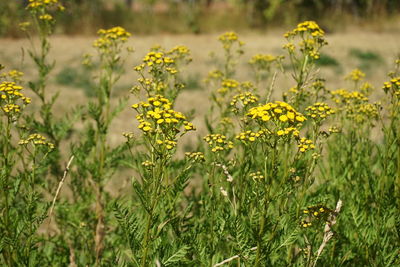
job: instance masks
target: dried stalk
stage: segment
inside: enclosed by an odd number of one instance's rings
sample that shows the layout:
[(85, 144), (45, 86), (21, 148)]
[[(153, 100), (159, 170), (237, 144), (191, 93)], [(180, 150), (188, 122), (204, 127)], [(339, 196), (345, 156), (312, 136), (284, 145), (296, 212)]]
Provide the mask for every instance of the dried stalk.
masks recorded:
[(97, 221), (95, 237), (95, 244), (96, 262), (96, 266), (100, 266), (100, 263), (102, 255), (104, 248), (105, 226), (104, 217), (104, 207), (102, 201), (102, 196), (101, 198), (102, 193), (100, 188), (96, 187), (96, 209)]
[(330, 214), (328, 220), (325, 225), (324, 234), (323, 240), (317, 252), (317, 254), (314, 262), (313, 267), (315, 267), (319, 258), (322, 253), (323, 250), (329, 241), (333, 236), (334, 234), (331, 228), (332, 228), (332, 226), (336, 224), (336, 220), (339, 213), (341, 209), (342, 205), (342, 202), (339, 198), (339, 200), (337, 203), (336, 208), (334, 212)]
[(51, 218), (55, 205), (57, 199), (62, 187), (64, 183), (66, 178), (69, 171), (70, 165), (71, 165), (74, 158), (74, 156), (72, 155), (69, 160), (65, 169), (64, 172), (63, 176), (60, 182), (59, 183), (56, 193), (53, 199), (51, 207), (49, 213), (49, 225), (51, 221)]
[[(221, 266), (231, 261), (240, 257), (239, 255), (235, 255), (227, 259), (225, 259), (225, 260), (214, 265), (212, 266), (215, 267)], [(249, 250), (251, 251), (253, 251), (257, 250), (257, 247), (254, 247)]]

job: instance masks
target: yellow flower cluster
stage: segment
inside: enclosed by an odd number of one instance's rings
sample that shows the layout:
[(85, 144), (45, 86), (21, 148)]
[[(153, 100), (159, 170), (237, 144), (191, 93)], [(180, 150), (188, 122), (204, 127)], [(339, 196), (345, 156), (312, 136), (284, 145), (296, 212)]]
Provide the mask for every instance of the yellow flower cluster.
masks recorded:
[(108, 49), (117, 48), (121, 43), (125, 43), (131, 35), (131, 34), (124, 29), (124, 28), (118, 26), (108, 29), (109, 30), (101, 29), (97, 32), (100, 37), (96, 40), (94, 41), (93, 46), (100, 49), (100, 50), (104, 52), (108, 50)]
[(123, 132), (123, 133), (122, 135), (126, 138), (128, 142), (133, 139), (135, 138), (133, 137), (135, 137), (133, 132)]
[(250, 59), (249, 64), (250, 64), (257, 67), (258, 68), (263, 69), (267, 69), (271, 64), (272, 63), (280, 60), (281, 58), (282, 60), (282, 56), (275, 56), (267, 54), (256, 54)]
[(361, 70), (357, 69), (355, 69), (351, 71), (345, 78), (345, 79), (355, 81), (355, 82), (363, 80), (365, 76), (365, 72), (364, 74)]
[(219, 36), (218, 40), (223, 44), (224, 49), (229, 50), (232, 46), (235, 42), (236, 43), (240, 46), (239, 47), (244, 45), (245, 44), (241, 41), (239, 39), (238, 35), (234, 32), (227, 32)]
[(306, 33), (307, 33), (314, 37), (323, 37), (325, 33), (324, 32), (315, 21), (305, 21), (303, 22), (298, 24), (297, 27), (293, 30), (288, 32), (283, 36), (286, 38), (297, 35), (303, 35)]
[(363, 94), (363, 93), (356, 91), (349, 91), (345, 89), (340, 89), (332, 91), (331, 92), (331, 96), (333, 101), (338, 104), (340, 103), (344, 103), (348, 104), (355, 101), (357, 102), (361, 102), (368, 101), (368, 97)]
[(188, 47), (183, 45), (178, 45), (180, 46), (177, 46), (171, 49), (169, 53), (172, 54), (186, 55), (190, 54), (190, 51)]
[(219, 134), (209, 134), (203, 138), (205, 142), (207, 142), (210, 147), (212, 152), (214, 152), (227, 151), (233, 148), (233, 144), (231, 141), (227, 141), (226, 138), (226, 136)]
[(6, 113), (18, 113), (21, 111), (21, 107), (18, 101), (21, 100), (24, 106), (30, 103), (31, 103), (31, 99), (27, 97), (25, 97), (21, 92), (22, 88), (23, 87), (18, 85), (14, 82), (9, 82), (5, 81), (0, 84), (0, 97), (1, 109)]
[(317, 78), (312, 84), (311, 86), (316, 90), (319, 91), (317, 90), (321, 90), (325, 89), (325, 80), (321, 78)]
[(251, 141), (249, 142), (254, 142), (259, 138), (261, 138), (265, 136), (265, 135), (270, 132), (267, 130), (260, 130), (257, 132), (253, 132), (249, 130), (248, 131), (240, 133), (235, 137), (238, 140), (242, 142)]
[(302, 220), (300, 224), (303, 228), (307, 228), (312, 226), (312, 223), (309, 221), (303, 220), (303, 222)]
[(331, 126), (328, 130), (328, 132), (332, 134), (333, 133), (339, 133), (341, 131), (338, 127), (334, 126)]
[(282, 130), (278, 130), (276, 134), (279, 136), (285, 136), (292, 135), (296, 137), (300, 136), (299, 135), (299, 130), (297, 128), (291, 127), (287, 127)]
[(21, 145), (26, 145), (30, 143), (35, 146), (46, 146), (50, 149), (54, 149), (54, 144), (47, 142), (45, 137), (39, 134), (30, 134), (27, 139), (21, 139), (18, 144)]
[(148, 169), (150, 169), (156, 165), (152, 162), (147, 160), (143, 162), (142, 161), (142, 166), (143, 166)]
[(155, 65), (169, 65), (175, 62), (174, 61), (171, 57), (169, 57), (164, 55), (164, 53), (160, 52), (152, 52), (154, 51), (150, 52), (143, 58), (143, 62), (149, 66), (149, 67)]
[(217, 84), (223, 79), (224, 75), (221, 70), (211, 70), (213, 71), (209, 71), (206, 78), (204, 80), (205, 84), (209, 85), (212, 84), (213, 84), (213, 86)]
[(342, 89), (331, 92), (332, 97), (335, 102), (344, 106), (340, 109), (345, 112), (346, 117), (358, 123), (369, 122), (373, 122), (370, 120), (378, 118), (378, 108), (379, 104), (372, 104), (368, 102), (369, 98), (362, 93), (358, 91), (349, 92), (349, 91)]
[(309, 105), (306, 109), (307, 112), (306, 115), (318, 121), (321, 121), (325, 119), (329, 116), (335, 113), (335, 111), (325, 103), (322, 103), (318, 102), (310, 106)]
[(346, 114), (348, 118), (353, 120), (358, 123), (361, 123), (370, 121), (374, 119), (377, 119), (379, 114), (378, 111), (377, 104), (366, 103), (362, 103), (360, 104), (347, 106), (346, 110)]
[(306, 120), (306, 119), (302, 114), (297, 112), (293, 107), (288, 104), (284, 102), (279, 101), (275, 101), (275, 102), (252, 108), (249, 111), (246, 115), (251, 118), (256, 120), (261, 123), (270, 121), (271, 120), (276, 123), (288, 123), (294, 125), (302, 122)]
[(288, 32), (284, 35), (289, 41), (289, 43), (284, 45), (283, 48), (288, 50), (290, 54), (294, 53), (296, 47), (291, 41), (298, 35), (301, 39), (300, 44), (299, 42), (300, 51), (309, 55), (313, 59), (319, 59), (320, 55), (319, 51), (322, 47), (328, 43), (324, 40), (324, 32), (315, 21), (306, 21), (297, 25), (297, 27), (293, 30)]
[(298, 147), (300, 152), (305, 152), (311, 150), (315, 148), (315, 146), (312, 142), (312, 141), (303, 137), (304, 138), (301, 138), (297, 141), (299, 142)]
[(264, 179), (264, 177), (260, 171), (256, 171), (258, 172), (253, 172), (248, 175), (254, 180), (257, 180)]
[(228, 41), (237, 41), (239, 39), (237, 34), (234, 32), (225, 32), (224, 34), (220, 35), (218, 39), (223, 42)]
[(230, 89), (234, 89), (239, 87), (240, 83), (238, 81), (231, 79), (223, 79), (221, 85), (222, 87), (217, 90), (217, 92), (223, 95), (232, 90)]
[(306, 208), (308, 209), (303, 210), (303, 216), (307, 216), (307, 219), (300, 222), (301, 227), (306, 228), (312, 226), (312, 221), (319, 220), (326, 221), (328, 217), (328, 216), (334, 211), (322, 205), (315, 205), (317, 206), (313, 206)]
[(45, 15), (40, 15), (39, 18), (40, 20), (47, 21), (51, 21), (53, 20), (53, 16), (52, 16), (49, 14), (43, 14)]
[(167, 149), (168, 150), (172, 150), (175, 146), (176, 148), (177, 143), (176, 141), (168, 140), (163, 140), (165, 141), (157, 139), (156, 141), (157, 145), (160, 145), (158, 146), (163, 147)]
[(22, 76), (24, 75), (24, 73), (17, 70), (9, 70), (11, 71), (0, 74), (0, 79), (2, 79), (7, 78), (7, 77), (11, 79), (15, 82), (20, 81)]
[(57, 3), (60, 1), (56, 0), (29, 0), (29, 2), (27, 8), (35, 11), (39, 9), (57, 5), (60, 10), (64, 10), (64, 8), (61, 4)]
[(192, 59), (190, 56), (190, 52), (189, 48), (183, 45), (180, 45), (173, 48), (169, 51), (168, 50), (167, 54), (176, 61), (177, 60), (185, 60), (187, 64), (188, 63), (192, 61)]
[(231, 108), (232, 106), (232, 111), (235, 112), (239, 111), (238, 110), (238, 103), (239, 103), (244, 107), (248, 106), (249, 104), (253, 104), (257, 102), (259, 98), (250, 92), (245, 92), (234, 96), (231, 102), (230, 103)]
[[(151, 51), (143, 58), (143, 63), (135, 67), (134, 70), (140, 73), (147, 67), (149, 67), (148, 73), (149, 72), (150, 73), (159, 75), (159, 74), (164, 72), (164, 71), (171, 74), (176, 74), (178, 71), (175, 65), (175, 61), (173, 57), (168, 56), (164, 53), (163, 52)], [(148, 80), (150, 81), (148, 85), (154, 85), (152, 80)], [(156, 90), (159, 91), (163, 91), (161, 90)]]
[(400, 77), (397, 77), (392, 79), (388, 82), (385, 82), (383, 88), (383, 90), (386, 92), (384, 93), (389, 93), (397, 96), (400, 97)]
[(220, 124), (223, 125), (227, 125), (225, 126), (232, 125), (233, 125), (233, 121), (232, 118), (228, 117), (223, 117), (222, 119), (221, 117)]
[(186, 152), (185, 155), (188, 159), (196, 162), (204, 162), (205, 160), (204, 154), (201, 152)]
[(138, 127), (140, 129), (144, 132), (147, 133), (155, 131), (161, 131), (160, 133), (168, 134), (171, 130), (179, 132), (179, 126), (184, 125), (184, 132), (195, 130), (194, 125), (186, 120), (186, 118), (183, 114), (172, 109), (172, 103), (166, 98), (160, 95), (156, 95), (147, 99), (148, 102), (141, 102), (137, 104), (132, 105), (132, 108), (136, 109), (140, 113), (137, 117), (140, 123)]
[(360, 86), (360, 91), (366, 95), (370, 95), (371, 91), (375, 88), (370, 84), (371, 83), (365, 82)]

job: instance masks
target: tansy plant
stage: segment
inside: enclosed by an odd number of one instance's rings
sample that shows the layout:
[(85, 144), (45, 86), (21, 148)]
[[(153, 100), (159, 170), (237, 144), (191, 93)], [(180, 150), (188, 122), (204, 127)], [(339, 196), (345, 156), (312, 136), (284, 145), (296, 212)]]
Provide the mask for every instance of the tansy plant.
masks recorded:
[[(61, 239), (73, 249), (79, 249), (82, 253), (82, 257), (76, 261), (80, 264), (100, 266), (111, 263), (113, 247), (108, 246), (110, 217), (107, 213), (110, 212), (111, 203), (109, 194), (105, 189), (106, 184), (113, 176), (116, 170), (120, 166), (126, 152), (125, 145), (111, 147), (108, 140), (110, 126), (113, 120), (125, 107), (126, 99), (121, 99), (117, 105), (112, 102), (112, 98), (115, 85), (119, 79), (124, 61), (121, 55), (131, 34), (121, 27), (114, 27), (109, 29), (102, 29), (98, 31), (99, 38), (93, 42), (93, 46), (98, 54), (99, 66), (97, 75), (98, 81), (95, 91), (96, 98), (87, 105), (87, 112), (89, 119), (86, 123), (85, 129), (79, 142), (72, 145), (72, 153), (75, 157), (76, 169), (71, 171), (72, 202), (65, 201), (58, 206), (56, 221), (64, 233)], [(71, 220), (75, 223), (65, 223)]]
[[(59, 4), (54, 0), (32, 1), (27, 8), (40, 31), (41, 50), (30, 51), (39, 72), (37, 81), (30, 84), (34, 96), (32, 102), (39, 103), (40, 117), (23, 111), (30, 104), (20, 70), (10, 70), (0, 73), (0, 107), (1, 121), (0, 148), (3, 154), (0, 160), (0, 266), (168, 266), (396, 266), (400, 264), (399, 251), (400, 166), (399, 109), (400, 82), (399, 59), (381, 90), (374, 90), (366, 75), (357, 69), (345, 77), (349, 84), (347, 88), (328, 88), (324, 77), (315, 75), (315, 62), (326, 44), (324, 31), (313, 21), (303, 22), (285, 35), (289, 74), (294, 78), (294, 86), (283, 94), (283, 100), (273, 97), (274, 83), (283, 58), (261, 54), (249, 58), (254, 75), (244, 82), (235, 79), (243, 46), (237, 34), (229, 32), (220, 36), (224, 56), (217, 69), (209, 73), (208, 86), (211, 93), (211, 109), (204, 121), (208, 131), (201, 137), (189, 139), (195, 129), (190, 116), (179, 111), (177, 103), (184, 88), (183, 75), (191, 60), (189, 49), (182, 45), (168, 50), (158, 46), (151, 48), (134, 69), (139, 77), (132, 90), (136, 99), (131, 118), (123, 135), (125, 142), (111, 142), (112, 123), (126, 105), (128, 97), (116, 102), (114, 94), (117, 83), (123, 72), (124, 50), (131, 34), (121, 27), (100, 30), (94, 43), (98, 64), (91, 65), (97, 86), (82, 113), (80, 127), (72, 127), (73, 119), (55, 120), (52, 114), (57, 106), (46, 87), (52, 65), (47, 57), (49, 50), (48, 36), (54, 31), (55, 12)], [(60, 146), (69, 148), (60, 154)], [(382, 106), (377, 101), (383, 93)], [(68, 160), (67, 168), (59, 168)]]
[(37, 232), (47, 215), (48, 203), (41, 192), (48, 190), (43, 178), (48, 172), (46, 157), (54, 149), (54, 145), (43, 136), (39, 134), (29, 134), (24, 126), (23, 112), (26, 106), (31, 103), (31, 99), (25, 96), (23, 87), (16, 82), (23, 73), (13, 70), (0, 75), (0, 108), (1, 116), (0, 123), (3, 130), (0, 136), (0, 146), (2, 154), (0, 169), (0, 182), (1, 188), (0, 208), (1, 212), (0, 229), (1, 235), (0, 242), (1, 246), (2, 264), (6, 266), (22, 266), (41, 264), (43, 256), (38, 255), (36, 247), (40, 244), (43, 238)]

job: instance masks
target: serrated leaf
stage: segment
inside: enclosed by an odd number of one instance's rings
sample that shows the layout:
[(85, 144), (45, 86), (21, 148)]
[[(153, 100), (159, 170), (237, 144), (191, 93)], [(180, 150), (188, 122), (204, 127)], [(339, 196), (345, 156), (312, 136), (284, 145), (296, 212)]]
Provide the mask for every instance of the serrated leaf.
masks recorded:
[(177, 263), (182, 261), (185, 257), (187, 253), (188, 249), (189, 251), (189, 246), (183, 246), (176, 252), (171, 256), (164, 262), (163, 261), (163, 265), (168, 266), (170, 266)]

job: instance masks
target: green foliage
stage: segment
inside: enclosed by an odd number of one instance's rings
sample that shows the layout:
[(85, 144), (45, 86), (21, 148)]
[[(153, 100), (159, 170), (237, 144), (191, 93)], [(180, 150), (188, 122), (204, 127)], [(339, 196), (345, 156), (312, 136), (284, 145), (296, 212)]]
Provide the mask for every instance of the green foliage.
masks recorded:
[(317, 65), (323, 67), (340, 67), (340, 63), (334, 58), (324, 53), (322, 53), (320, 57), (316, 62)]
[[(189, 117), (176, 110), (178, 97), (187, 82), (198, 79), (181, 73), (191, 61), (190, 50), (184, 46), (177, 46), (169, 50), (154, 46), (134, 69), (140, 77), (131, 91), (139, 102), (132, 105), (138, 124), (138, 132), (123, 132), (124, 142), (112, 144), (109, 137), (113, 122), (125, 108), (129, 100), (128, 95), (114, 102), (125, 59), (121, 55), (130, 34), (122, 26), (98, 31), (99, 37), (94, 43), (97, 64), (90, 64), (90, 56), (85, 56), (85, 71), (65, 68), (57, 75), (58, 82), (76, 86), (89, 83), (94, 93), (85, 106), (73, 108), (62, 119), (55, 118), (52, 113), (59, 94), (49, 94), (47, 83), (55, 64), (48, 57), (51, 48), (49, 38), (55, 28), (51, 21), (41, 19), (38, 12), (47, 12), (48, 6), (40, 6), (30, 11), (38, 26), (40, 49), (29, 52), (38, 72), (38, 79), (27, 83), (38, 102), (37, 109), (30, 114), (23, 112), (32, 99), (25, 97), (21, 71), (2, 71), (0, 78), (0, 106), (1, 120), (0, 149), (3, 156), (0, 160), (0, 264), (6, 266), (218, 266), (226, 265), (251, 266), (399, 266), (400, 150), (399, 122), (400, 102), (400, 59), (384, 86), (385, 97), (382, 104), (370, 102), (375, 90), (364, 80), (365, 74), (357, 69), (346, 76), (350, 89), (328, 90), (316, 67), (327, 59), (321, 51), (327, 44), (323, 30), (313, 21), (303, 22), (286, 34), (285, 57), (257, 54), (249, 62), (255, 73), (252, 81), (237, 81), (236, 72), (244, 52), (244, 44), (235, 32), (227, 32), (219, 37), (222, 48), (212, 62), (215, 66), (206, 79), (211, 101), (210, 109), (205, 118), (208, 134), (185, 146), (185, 157), (179, 152), (184, 136), (196, 130)], [(283, 101), (273, 99), (274, 79), (284, 71), (288, 72), (295, 86), (283, 93)], [(376, 56), (357, 52), (360, 59), (376, 61)], [(110, 180), (120, 183), (120, 189), (109, 190)], [(379, 141), (369, 135), (373, 129), (380, 132)], [(97, 78), (92, 81), (80, 76)]]

